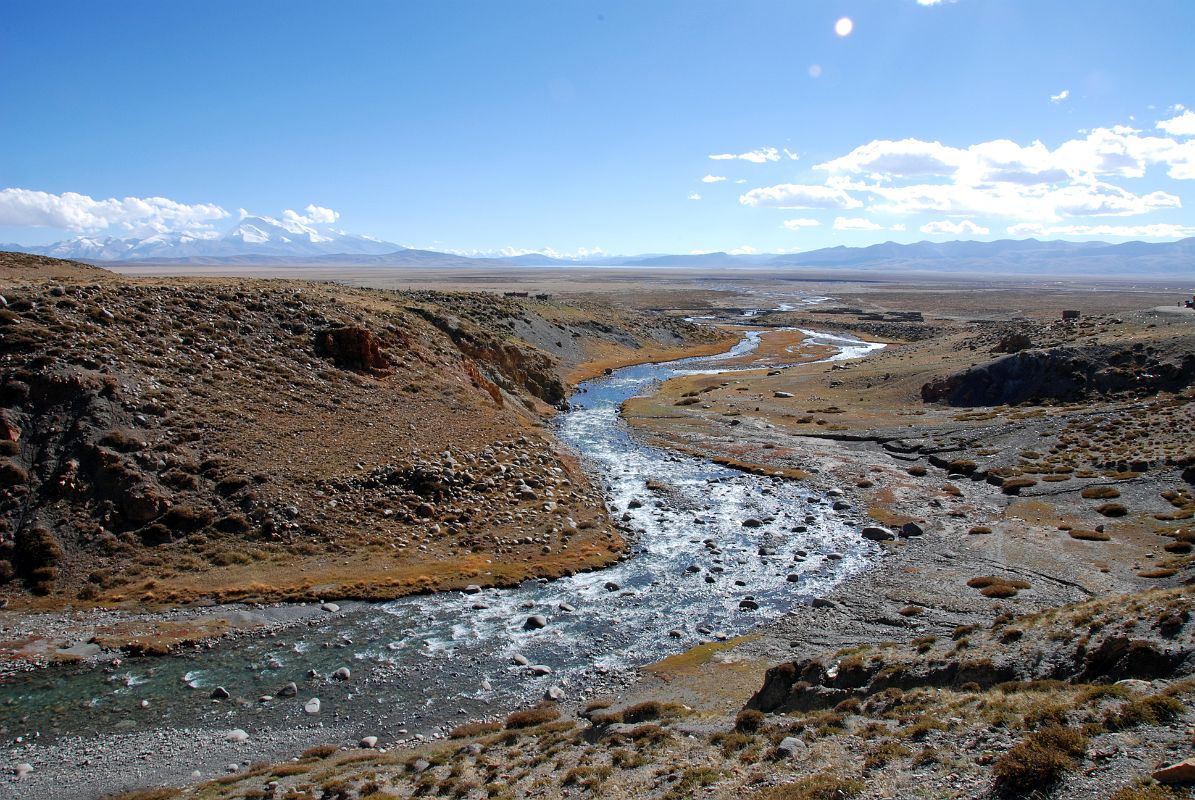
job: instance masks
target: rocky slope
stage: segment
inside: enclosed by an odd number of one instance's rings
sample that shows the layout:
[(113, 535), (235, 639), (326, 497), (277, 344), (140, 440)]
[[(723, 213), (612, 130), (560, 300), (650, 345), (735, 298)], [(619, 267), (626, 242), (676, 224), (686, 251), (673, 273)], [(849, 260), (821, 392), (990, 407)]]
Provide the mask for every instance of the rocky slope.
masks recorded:
[(560, 451), (541, 421), (565, 398), (565, 378), (593, 349), (645, 354), (714, 338), (686, 323), (611, 312), (599, 323), (590, 309), (520, 298), (359, 290), (308, 282), (122, 279), (89, 266), (5, 253), (0, 261), (5, 304), (0, 313), (0, 595), (12, 605), (139, 603), (348, 597), (381, 598), (451, 586), (504, 583), (607, 563), (621, 554), (623, 541), (606, 520), (604, 506), (571, 455)]

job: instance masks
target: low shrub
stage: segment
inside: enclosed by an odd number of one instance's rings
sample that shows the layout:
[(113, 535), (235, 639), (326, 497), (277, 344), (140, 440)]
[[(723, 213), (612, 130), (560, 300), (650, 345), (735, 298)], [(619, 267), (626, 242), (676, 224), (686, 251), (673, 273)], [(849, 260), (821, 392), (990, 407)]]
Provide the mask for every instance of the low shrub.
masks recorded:
[(536, 726), (559, 719), (561, 714), (555, 703), (547, 702), (541, 702), (535, 706), (512, 713), (505, 719), (505, 729), (518, 729)]
[(997, 759), (992, 768), (997, 782), (1002, 788), (1018, 793), (1039, 791), (1052, 785), (1065, 773), (1077, 765), (1076, 759), (1086, 751), (1087, 739), (1080, 731), (1058, 726), (1051, 726), (1030, 734)]

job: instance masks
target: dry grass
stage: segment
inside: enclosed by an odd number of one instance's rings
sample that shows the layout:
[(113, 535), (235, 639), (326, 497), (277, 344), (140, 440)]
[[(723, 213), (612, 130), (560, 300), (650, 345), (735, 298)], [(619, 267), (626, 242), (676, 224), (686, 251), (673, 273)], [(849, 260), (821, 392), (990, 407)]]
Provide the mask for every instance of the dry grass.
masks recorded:
[(1079, 731), (1058, 726), (1051, 726), (1030, 734), (995, 761), (993, 768), (993, 773), (999, 785), (1006, 790), (1023, 793), (1043, 789), (1053, 785), (1066, 772), (1077, 767), (1077, 758), (1086, 752), (1087, 739)]

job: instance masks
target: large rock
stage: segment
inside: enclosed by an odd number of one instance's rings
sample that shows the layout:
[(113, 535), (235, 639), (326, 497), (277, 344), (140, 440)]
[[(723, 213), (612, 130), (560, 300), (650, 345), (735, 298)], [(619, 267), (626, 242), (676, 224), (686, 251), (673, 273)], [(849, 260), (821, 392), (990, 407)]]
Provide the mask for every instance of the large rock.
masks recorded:
[(1152, 772), (1152, 777), (1161, 783), (1170, 785), (1179, 784), (1195, 783), (1195, 758), (1189, 758), (1177, 763)]
[(864, 538), (878, 542), (894, 540), (896, 537), (894, 533), (888, 529), (880, 526), (867, 526), (862, 529), (861, 534)]
[(532, 615), (526, 619), (523, 626), (524, 630), (533, 630), (543, 628), (547, 626), (548, 622), (545, 616), (541, 615)]

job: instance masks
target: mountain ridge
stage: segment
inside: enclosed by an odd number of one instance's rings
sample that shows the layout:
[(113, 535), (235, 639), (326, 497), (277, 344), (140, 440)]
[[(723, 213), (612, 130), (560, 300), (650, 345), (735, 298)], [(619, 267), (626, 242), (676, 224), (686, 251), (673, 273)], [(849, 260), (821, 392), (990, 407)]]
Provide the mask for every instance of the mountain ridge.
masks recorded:
[(410, 248), (362, 236), (265, 217), (246, 217), (231, 231), (215, 240), (184, 234), (158, 234), (139, 240), (81, 238), (42, 247), (0, 246), (14, 251), (70, 258), (110, 267), (150, 265), (264, 266), (453, 267), (671, 267), (842, 268), (895, 271), (974, 271), (1100, 275), (1120, 273), (1167, 275), (1195, 272), (1195, 237), (1160, 243), (1133, 241), (1116, 244), (1098, 241), (1078, 242), (1032, 239), (924, 241), (906, 244), (890, 241), (863, 247), (836, 246), (799, 253), (737, 255), (721, 252), (694, 254), (659, 254), (565, 259), (538, 253), (496, 257), (469, 256)]

